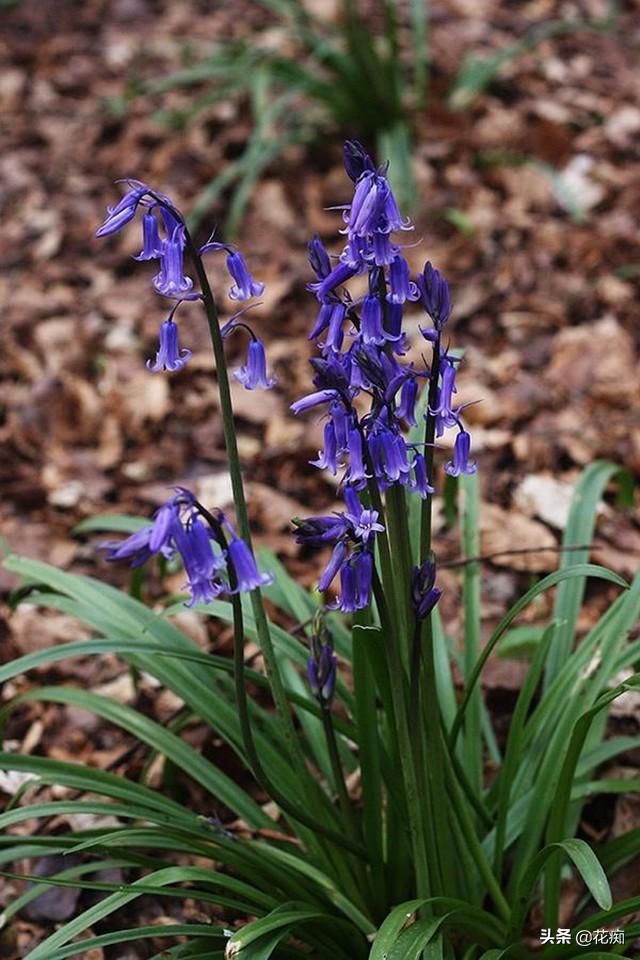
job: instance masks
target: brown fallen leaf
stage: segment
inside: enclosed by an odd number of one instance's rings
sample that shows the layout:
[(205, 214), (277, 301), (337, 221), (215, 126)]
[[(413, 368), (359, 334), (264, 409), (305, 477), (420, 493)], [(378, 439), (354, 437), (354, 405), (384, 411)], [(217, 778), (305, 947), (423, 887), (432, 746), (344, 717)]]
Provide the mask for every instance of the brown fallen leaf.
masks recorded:
[[(481, 553), (492, 557), (492, 564), (512, 569), (531, 572), (549, 572), (556, 569), (558, 561), (557, 554), (551, 551), (547, 552), (537, 549), (546, 547), (555, 548), (557, 544), (555, 539), (546, 526), (514, 510), (506, 510), (494, 504), (483, 503), (480, 511)], [(532, 552), (524, 554), (515, 554), (493, 557), (503, 551), (520, 550), (530, 548)]]
[(558, 530), (564, 530), (568, 519), (574, 489), (572, 484), (557, 479), (550, 474), (530, 474), (523, 480), (514, 493), (513, 502), (523, 514), (529, 517), (537, 517)]

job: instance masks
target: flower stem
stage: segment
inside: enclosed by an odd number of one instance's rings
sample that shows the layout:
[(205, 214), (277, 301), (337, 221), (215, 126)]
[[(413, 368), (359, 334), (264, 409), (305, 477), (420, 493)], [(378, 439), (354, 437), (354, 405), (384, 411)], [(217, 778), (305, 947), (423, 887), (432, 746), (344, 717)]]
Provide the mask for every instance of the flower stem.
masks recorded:
[[(270, 780), (265, 772), (256, 748), (252, 730), (245, 684), (244, 643), (244, 625), (241, 599), (238, 593), (232, 592), (231, 597), (234, 629), (234, 678), (240, 725), (244, 748), (250, 768), (258, 783), (278, 806), (289, 816), (312, 831), (351, 851), (361, 857), (366, 855), (361, 845), (353, 842), (348, 838), (317, 821), (290, 801)], [(215, 532), (218, 541), (223, 550), (226, 550), (226, 538), (220, 525), (211, 514), (198, 504), (200, 511)], [(227, 562), (227, 570), (232, 591), (237, 588), (237, 578), (233, 564), (228, 557)]]
[[(199, 281), (209, 329), (216, 366), (224, 435), (237, 520), (241, 536), (251, 549), (251, 534), (236, 438), (230, 386), (217, 307), (201, 255), (189, 231), (185, 225), (185, 243)], [(249, 596), (255, 621), (257, 634), (271, 688), (274, 702), (288, 751), (300, 774), (301, 783), (305, 785), (305, 791), (315, 806), (315, 786), (309, 774), (295, 729), (276, 657), (260, 590), (255, 588)]]
[[(433, 347), (431, 368), (429, 377), (428, 398), (428, 407), (425, 418), (425, 456), (428, 481), (433, 482), (434, 455), (435, 451), (434, 446), (436, 422), (435, 416), (429, 413), (429, 408), (433, 409), (437, 406), (440, 363), (441, 336), (439, 332)], [(432, 513), (432, 494), (428, 494), (422, 503), (419, 554), (419, 563), (426, 559), (431, 549)]]
[[(430, 897), (431, 887), (423, 821), (420, 808), (420, 795), (415, 766), (415, 761), (408, 721), (405, 674), (401, 661), (399, 648), (392, 638), (386, 645), (389, 657), (389, 672), (401, 766), (406, 802), (407, 815), (413, 852), (416, 881), (416, 895), (421, 898)], [(374, 568), (374, 591), (379, 610), (386, 610), (384, 589), (376, 570)]]

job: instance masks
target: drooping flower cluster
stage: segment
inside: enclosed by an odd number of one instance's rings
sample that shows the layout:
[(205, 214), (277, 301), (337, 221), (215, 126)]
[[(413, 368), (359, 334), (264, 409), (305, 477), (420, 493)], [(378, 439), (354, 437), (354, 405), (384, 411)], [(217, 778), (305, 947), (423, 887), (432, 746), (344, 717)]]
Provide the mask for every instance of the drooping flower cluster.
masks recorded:
[[(295, 414), (320, 407), (326, 411), (323, 448), (313, 464), (340, 477), (348, 512), (330, 517), (313, 518), (298, 525), (297, 539), (310, 543), (335, 543), (331, 559), (319, 582), (323, 591), (340, 572), (341, 591), (337, 604), (342, 611), (358, 610), (370, 601), (374, 534), (384, 528), (376, 521), (363, 541), (353, 517), (374, 512), (364, 509), (359, 496), (373, 487), (382, 492), (397, 484), (425, 499), (435, 491), (427, 470), (426, 442), (407, 443), (405, 427), (418, 425), (417, 402), (421, 386), (434, 377), (431, 399), (436, 401), (422, 416), (435, 418), (435, 437), (441, 437), (447, 428), (457, 428), (453, 459), (444, 468), (452, 476), (476, 471), (475, 463), (469, 463), (470, 439), (460, 420), (461, 406), (454, 406), (455, 382), (458, 361), (441, 343), (441, 333), (452, 311), (447, 281), (428, 261), (415, 280), (394, 235), (414, 228), (401, 217), (384, 168), (377, 169), (360, 143), (348, 142), (344, 150), (345, 169), (354, 183), (353, 200), (343, 211), (347, 243), (335, 264), (318, 236), (309, 241), (309, 260), (317, 280), (308, 286), (319, 302), (319, 312), (309, 338), (317, 342), (321, 355), (312, 359), (314, 391), (291, 404)], [(435, 352), (431, 369), (419, 369), (402, 359), (408, 351), (402, 316), (407, 302), (417, 302), (432, 322), (420, 330)], [(354, 276), (367, 275), (367, 293), (355, 300), (344, 286)], [(361, 414), (363, 393), (369, 400), (367, 412)]]
[[(191, 492), (184, 488), (177, 488), (177, 493), (157, 510), (152, 523), (122, 541), (104, 543), (99, 546), (108, 551), (107, 559), (111, 561), (128, 560), (134, 570), (156, 553), (170, 560), (177, 552), (181, 557), (188, 579), (184, 586), (190, 590), (191, 598), (187, 606), (208, 602), (224, 594), (251, 591), (272, 581), (269, 575), (260, 573), (250, 548), (235, 532), (232, 526), (221, 512), (215, 518), (201, 507)], [(235, 586), (231, 585), (230, 572), (235, 576)]]
[(333, 544), (333, 550), (329, 561), (319, 581), (319, 591), (327, 591), (338, 572), (341, 579), (341, 593), (334, 606), (344, 612), (353, 612), (369, 603), (373, 571), (373, 548), (376, 533), (384, 530), (383, 524), (379, 523), (377, 511), (363, 507), (355, 488), (348, 486), (343, 490), (347, 511), (295, 521), (297, 542), (314, 545)]
[[(176, 302), (160, 329), (158, 350), (155, 359), (147, 362), (148, 369), (154, 373), (162, 370), (175, 371), (183, 368), (191, 356), (191, 350), (180, 348), (178, 330), (174, 317), (182, 302), (202, 299), (202, 294), (194, 290), (193, 279), (185, 274), (184, 257), (187, 246), (188, 234), (184, 219), (168, 197), (140, 181), (131, 179), (126, 181), (129, 188), (126, 194), (114, 208), (109, 208), (105, 220), (96, 232), (98, 238), (118, 232), (135, 217), (140, 208), (144, 211), (142, 218), (142, 250), (134, 259), (141, 261), (159, 261), (159, 269), (152, 282), (157, 293)], [(229, 298), (234, 301), (244, 301), (262, 294), (265, 286), (252, 277), (241, 253), (225, 243), (209, 242), (195, 252), (198, 257), (210, 252), (225, 251), (227, 267), (233, 283), (228, 292)], [(247, 389), (272, 387), (276, 380), (267, 376), (264, 347), (246, 323), (238, 324), (237, 314), (224, 325), (223, 333), (225, 337), (237, 329), (244, 329), (250, 337), (247, 363), (234, 375)]]

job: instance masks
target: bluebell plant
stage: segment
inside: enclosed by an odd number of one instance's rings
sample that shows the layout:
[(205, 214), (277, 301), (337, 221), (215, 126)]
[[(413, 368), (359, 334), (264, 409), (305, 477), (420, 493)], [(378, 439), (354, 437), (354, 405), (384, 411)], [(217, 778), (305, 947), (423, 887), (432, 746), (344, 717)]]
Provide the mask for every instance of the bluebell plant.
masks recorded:
[[(36, 783), (61, 783), (82, 798), (62, 800), (62, 813), (113, 814), (119, 825), (44, 836), (0, 836), (0, 863), (48, 853), (107, 851), (109, 859), (71, 867), (45, 882), (83, 885), (82, 872), (107, 866), (148, 871), (129, 886), (88, 883), (110, 893), (32, 949), (27, 960), (61, 960), (82, 950), (162, 935), (189, 938), (162, 955), (227, 960), (234, 957), (312, 960), (523, 960), (531, 955), (525, 940), (529, 904), (539, 898), (547, 931), (558, 928), (564, 856), (585, 882), (585, 903), (600, 907), (581, 922), (588, 933), (638, 911), (637, 896), (613, 907), (607, 879), (593, 847), (575, 835), (582, 805), (590, 792), (609, 789), (593, 775), (601, 762), (638, 745), (636, 737), (602, 741), (604, 725), (593, 722), (616, 696), (640, 683), (637, 673), (620, 683), (612, 678), (636, 668), (639, 642), (628, 635), (640, 615), (640, 575), (573, 649), (585, 577), (627, 588), (624, 579), (587, 561), (598, 499), (617, 468), (595, 461), (579, 483), (566, 537), (569, 551), (558, 570), (533, 585), (504, 616), (484, 646), (481, 641), (477, 466), (456, 385), (461, 360), (446, 334), (453, 307), (447, 279), (428, 260), (416, 275), (404, 255), (414, 225), (400, 214), (387, 174), (355, 140), (344, 147), (344, 165), (353, 187), (352, 201), (342, 207), (341, 247), (331, 253), (317, 235), (309, 242), (310, 283), (317, 311), (310, 324), (312, 387), (290, 405), (294, 415), (322, 421), (322, 446), (309, 464), (327, 474), (341, 498), (336, 510), (293, 519), (292, 532), (302, 552), (324, 551), (321, 573), (310, 592), (291, 579), (274, 555), (255, 556), (237, 444), (225, 342), (234, 331), (249, 339), (246, 361), (232, 374), (248, 391), (273, 388), (264, 344), (246, 317), (263, 290), (238, 249), (213, 237), (199, 246), (171, 198), (134, 179), (96, 233), (108, 237), (138, 219), (143, 229), (138, 262), (157, 261), (152, 288), (169, 303), (150, 373), (180, 373), (192, 354), (178, 339), (178, 312), (186, 302), (204, 312), (211, 339), (234, 505), (228, 515), (180, 485), (142, 526), (138, 518), (94, 518), (83, 529), (117, 529), (130, 535), (101, 544), (109, 561), (124, 561), (137, 571), (156, 558), (183, 564), (187, 597), (157, 612), (133, 597), (103, 582), (11, 554), (4, 565), (24, 578), (34, 602), (60, 609), (90, 624), (92, 638), (36, 651), (0, 668), (0, 681), (67, 656), (113, 652), (172, 691), (186, 709), (167, 727), (127, 706), (75, 686), (24, 690), (0, 712), (38, 697), (89, 710), (123, 727), (200, 784), (210, 808), (200, 816), (181, 799), (112, 773), (29, 754), (1, 754), (0, 768), (36, 774)], [(483, 667), (521, 610), (555, 586), (553, 620), (541, 631), (504, 745), (497, 740), (478, 685)], [(462, 553), (461, 645), (446, 637), (439, 615), (443, 586), (432, 542), (432, 505), (441, 483), (458, 488)], [(206, 922), (154, 925), (76, 938), (146, 891), (212, 903), (224, 912), (225, 928)], [(233, 660), (201, 650), (171, 620), (184, 606), (233, 626)], [(199, 717), (235, 754), (250, 776), (247, 788), (216, 766), (215, 750), (198, 752), (178, 733), (184, 717)], [(205, 266), (208, 255), (226, 256), (232, 316), (222, 321)], [(640, 852), (635, 830), (598, 849), (605, 867), (613, 871)], [(2, 828), (59, 809), (47, 799), (32, 806), (13, 803), (0, 817)], [(544, 949), (543, 960), (601, 957), (576, 943)], [(4, 922), (39, 892), (36, 884), (3, 910)], [(247, 638), (257, 645), (258, 664), (245, 660)]]
[[(377, 167), (360, 143), (350, 140), (344, 147), (345, 170), (353, 183), (353, 200), (342, 209), (344, 247), (332, 256), (317, 235), (308, 244), (308, 257), (316, 279), (307, 286), (318, 302), (318, 314), (309, 336), (319, 353), (311, 359), (313, 390), (290, 405), (294, 414), (322, 415), (324, 444), (312, 464), (336, 476), (346, 509), (328, 515), (293, 520), (298, 543), (333, 548), (317, 583), (328, 613), (333, 611), (380, 622), (390, 638), (390, 690), (398, 727), (398, 744), (406, 756), (400, 764), (411, 807), (418, 801), (423, 742), (410, 747), (409, 721), (415, 725), (420, 704), (422, 650), (432, 648), (429, 615), (440, 598), (430, 534), (436, 444), (447, 430), (456, 429), (453, 457), (444, 468), (452, 477), (476, 472), (476, 464), (470, 461), (470, 437), (461, 420), (463, 406), (455, 403), (458, 359), (442, 341), (452, 307), (447, 281), (429, 261), (415, 278), (403, 253), (403, 238), (415, 228), (400, 212), (384, 166)], [(229, 332), (243, 327), (250, 335), (247, 363), (234, 375), (248, 389), (272, 387), (275, 379), (267, 375), (265, 347), (238, 313), (221, 327), (203, 263), (203, 255), (224, 251), (232, 283), (227, 296), (241, 302), (262, 294), (264, 286), (253, 278), (241, 253), (216, 239), (196, 248), (184, 220), (169, 198), (138, 181), (128, 181), (129, 191), (97, 230), (99, 237), (118, 231), (143, 210), (142, 259), (159, 259), (160, 268), (152, 283), (158, 294), (176, 301), (161, 329), (161, 346), (153, 369), (182, 367), (189, 356), (179, 350), (174, 315), (182, 301), (204, 300), (216, 359), (232, 481), (242, 537), (233, 533), (229, 547), (219, 533), (227, 520), (217, 520), (184, 489), (160, 509), (147, 533), (136, 532), (121, 545), (109, 545), (109, 559), (130, 558), (135, 566), (156, 552), (177, 550), (182, 557), (191, 594), (190, 605), (206, 604), (224, 594), (249, 591), (275, 695), (291, 736), (290, 721), (259, 589), (270, 581), (268, 574), (259, 573), (252, 553), (222, 343)], [(312, 693), (325, 706), (331, 702), (337, 668), (332, 646), (314, 639), (307, 671)], [(430, 890), (423, 818), (410, 808), (408, 818), (419, 894)], [(408, 306), (424, 313), (420, 333), (431, 352), (430, 363), (418, 366), (405, 359), (410, 345), (402, 319)], [(410, 548), (407, 496), (422, 500), (420, 534), (415, 558)], [(259, 782), (266, 783), (246, 714), (243, 718), (244, 743)], [(185, 250), (189, 252), (202, 289), (198, 293), (184, 269)], [(349, 823), (352, 847), (361, 842), (343, 791), (342, 806)], [(365, 294), (355, 295), (349, 287), (354, 278), (365, 278)], [(284, 804), (301, 822), (309, 822), (308, 814)], [(404, 671), (412, 671), (410, 691), (404, 691)], [(337, 596), (331, 600), (330, 592), (335, 580), (340, 581)], [(236, 624), (243, 614), (237, 601), (234, 607)], [(392, 566), (400, 561), (402, 573), (398, 576)]]
[[(375, 535), (384, 531), (379, 510), (362, 508), (361, 495), (376, 506), (382, 492), (397, 486), (428, 501), (435, 491), (432, 482), (434, 436), (441, 437), (447, 429), (457, 429), (453, 459), (444, 469), (453, 476), (475, 472), (477, 466), (469, 461), (470, 438), (461, 421), (462, 406), (454, 404), (458, 358), (451, 356), (442, 344), (442, 333), (452, 309), (447, 280), (428, 261), (414, 281), (397, 233), (413, 229), (411, 223), (401, 217), (384, 167), (378, 169), (358, 142), (348, 142), (345, 147), (345, 167), (354, 184), (353, 202), (342, 210), (347, 243), (337, 257), (332, 258), (317, 235), (309, 242), (309, 262), (318, 279), (308, 286), (319, 302), (319, 315), (309, 336), (317, 345), (321, 355), (312, 361), (315, 390), (291, 405), (295, 414), (318, 408), (325, 409), (324, 445), (313, 465), (340, 476), (341, 489), (349, 510), (338, 524), (331, 518), (316, 518), (298, 525), (297, 535), (300, 542), (335, 542), (333, 553), (319, 585), (324, 592), (338, 572), (341, 576), (340, 609), (350, 613), (370, 605)], [(403, 311), (413, 303), (425, 312), (429, 325), (419, 328), (433, 354), (430, 367), (420, 369), (402, 360), (409, 348), (403, 326)], [(406, 427), (417, 426), (416, 408), (421, 386), (428, 390), (430, 401), (421, 417), (425, 427), (423, 440), (413, 443), (406, 441)], [(365, 275), (367, 293), (354, 298), (346, 285), (352, 278)], [(368, 398), (368, 410), (361, 412), (363, 398)], [(364, 515), (364, 525), (352, 519)]]

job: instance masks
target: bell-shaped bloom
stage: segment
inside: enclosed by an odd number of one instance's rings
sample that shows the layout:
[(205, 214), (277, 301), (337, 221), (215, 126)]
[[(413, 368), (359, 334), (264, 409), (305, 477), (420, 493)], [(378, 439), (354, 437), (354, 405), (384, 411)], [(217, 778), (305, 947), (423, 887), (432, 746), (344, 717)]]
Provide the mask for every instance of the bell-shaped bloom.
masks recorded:
[(155, 513), (154, 519), (149, 540), (149, 547), (152, 553), (154, 553), (165, 550), (169, 547), (172, 551), (171, 544), (172, 538), (174, 538), (180, 510), (179, 498), (174, 498), (161, 506)]
[(149, 543), (153, 527), (149, 526), (135, 532), (122, 541), (106, 541), (99, 544), (99, 548), (109, 551), (105, 558), (109, 561), (129, 560), (132, 570), (141, 566), (154, 554), (149, 545)]
[(148, 211), (144, 214), (143, 221), (143, 248), (140, 254), (132, 258), (138, 261), (147, 261), (157, 259), (161, 257), (163, 252), (164, 243), (159, 234), (159, 228), (157, 218), (153, 212)]
[(376, 234), (388, 234), (398, 230), (410, 228), (410, 222), (402, 218), (388, 180), (383, 174), (366, 170), (357, 181), (352, 203), (345, 217), (349, 237), (371, 237)]
[(394, 244), (391, 239), (390, 233), (386, 232), (374, 232), (370, 239), (370, 256), (377, 266), (385, 266), (390, 264), (398, 254), (399, 250), (398, 245)]
[(368, 445), (374, 471), (379, 482), (384, 488), (397, 482), (404, 483), (408, 480), (410, 468), (407, 456), (407, 448), (404, 439), (400, 433), (396, 433), (378, 423), (368, 437)]
[(333, 609), (338, 609), (342, 612), (347, 613), (355, 612), (358, 608), (357, 601), (357, 589), (355, 571), (352, 563), (346, 563), (342, 568), (340, 572), (340, 594), (335, 603), (331, 605)]
[(250, 592), (264, 585), (271, 583), (273, 579), (271, 575), (260, 573), (252, 553), (248, 546), (241, 538), (234, 536), (230, 542), (228, 548), (229, 558), (234, 568), (237, 581), (237, 585), (234, 592)]
[(325, 343), (325, 347), (337, 353), (340, 352), (344, 339), (343, 326), (346, 310), (345, 305), (340, 302), (332, 306), (331, 314)]
[(356, 586), (356, 597), (357, 609), (362, 609), (370, 603), (373, 569), (373, 559), (371, 553), (367, 551), (363, 551), (356, 554), (352, 562), (355, 568)]
[(335, 429), (333, 422), (329, 419), (324, 428), (324, 448), (318, 452), (318, 459), (309, 462), (320, 469), (327, 469), (334, 477), (337, 472), (337, 447)]
[(423, 499), (434, 493), (434, 488), (429, 482), (427, 472), (425, 457), (420, 453), (416, 453), (412, 464), (414, 481), (409, 484), (410, 491), (418, 494)]
[(453, 394), (457, 392), (455, 383), (456, 375), (456, 369), (454, 363), (443, 353), (441, 357), (441, 383), (437, 391), (437, 402), (435, 408), (429, 408), (429, 413), (436, 417), (436, 436), (441, 437), (445, 429), (454, 426), (457, 422), (456, 412), (453, 406)]
[(224, 554), (215, 554), (208, 530), (197, 516), (192, 516), (184, 527), (180, 523), (176, 531), (175, 540), (178, 551), (181, 555), (188, 580), (185, 585), (191, 591), (191, 599), (186, 606), (192, 606), (197, 603), (208, 603), (227, 590), (226, 585), (219, 579), (219, 574), (225, 564)]
[(396, 417), (401, 420), (404, 420), (412, 426), (416, 426), (415, 409), (417, 399), (418, 385), (416, 377), (409, 377), (403, 381), (400, 397), (400, 401), (396, 408)]
[(338, 401), (335, 401), (330, 404), (329, 414), (335, 430), (337, 449), (342, 451), (351, 449), (352, 416), (346, 410), (344, 404)]
[(383, 309), (379, 297), (372, 295), (367, 295), (363, 300), (361, 312), (361, 322), (360, 333), (362, 340), (365, 345), (373, 344), (380, 345), (385, 342), (385, 332), (383, 326)]
[(363, 444), (360, 430), (355, 427), (349, 431), (348, 440), (349, 465), (346, 477), (349, 483), (357, 487), (363, 486), (366, 482), (368, 478), (366, 471), (363, 452)]
[(164, 243), (160, 264), (160, 271), (153, 279), (153, 285), (158, 293), (167, 297), (179, 299), (185, 294), (189, 293), (193, 287), (192, 279), (184, 275), (184, 250), (185, 242), (184, 225), (177, 223), (172, 233)]
[(347, 559), (348, 549), (347, 544), (343, 541), (339, 541), (334, 548), (328, 563), (319, 579), (318, 588), (320, 592), (326, 592), (337, 574), (343, 567)]
[(373, 564), (372, 556), (369, 552), (363, 551), (354, 554), (341, 570), (340, 595), (332, 607), (346, 613), (352, 613), (367, 606), (370, 601), (372, 580)]
[(416, 284), (411, 281), (409, 266), (403, 256), (397, 255), (390, 264), (389, 271), (389, 282), (390, 290), (387, 296), (389, 303), (400, 304), (404, 304), (406, 300), (417, 300), (419, 295)]
[(334, 306), (331, 302), (321, 304), (315, 324), (308, 336), (308, 340), (316, 340), (329, 326)]
[(185, 348), (181, 350), (179, 343), (178, 326), (173, 320), (168, 319), (160, 326), (159, 345), (155, 360), (147, 360), (146, 365), (151, 372), (158, 372), (162, 370), (174, 371), (182, 369), (192, 355), (192, 351)]
[(464, 429), (460, 429), (455, 441), (454, 446), (453, 459), (447, 462), (444, 469), (450, 476), (455, 477), (461, 474), (474, 474), (477, 470), (477, 463), (469, 463), (470, 446), (471, 440), (470, 435)]
[(233, 300), (246, 300), (256, 296), (260, 296), (264, 290), (265, 284), (254, 280), (241, 253), (238, 250), (228, 253), (226, 262), (229, 273), (234, 281), (234, 285), (229, 290), (229, 297)]
[(276, 382), (276, 377), (267, 377), (266, 362), (266, 356), (264, 346), (258, 338), (252, 338), (249, 343), (247, 360), (246, 364), (233, 374), (235, 379), (244, 385), (245, 389), (252, 390), (258, 387), (269, 390)]

